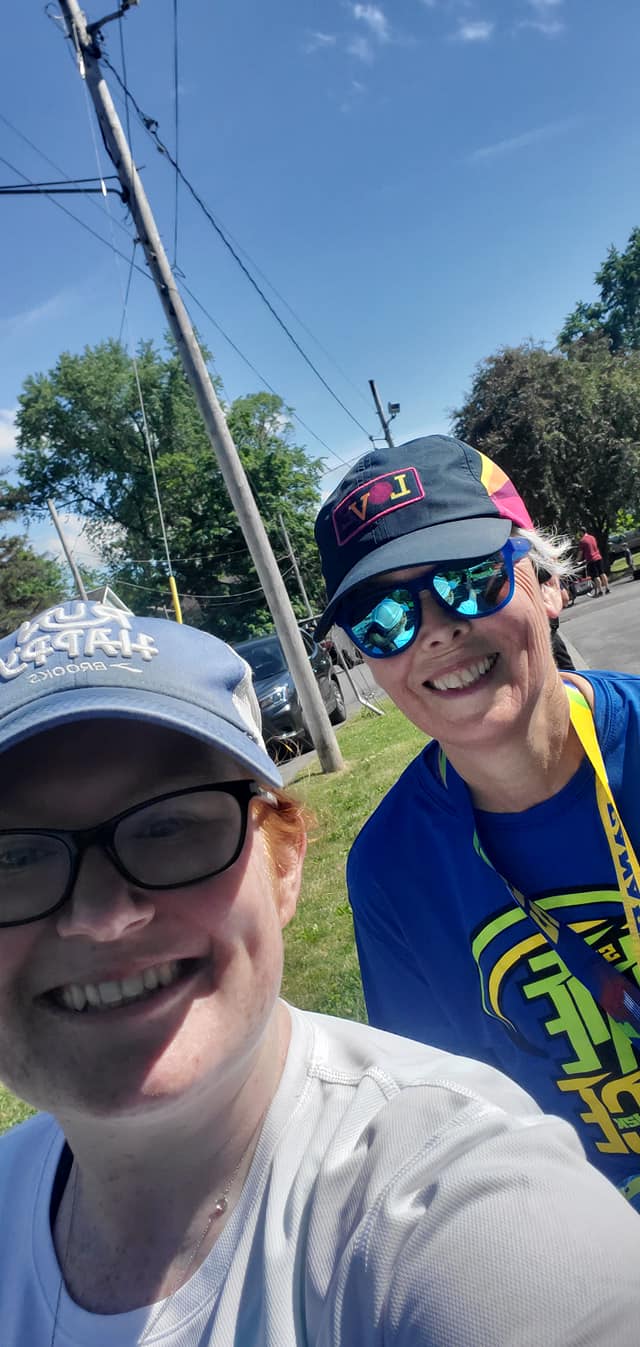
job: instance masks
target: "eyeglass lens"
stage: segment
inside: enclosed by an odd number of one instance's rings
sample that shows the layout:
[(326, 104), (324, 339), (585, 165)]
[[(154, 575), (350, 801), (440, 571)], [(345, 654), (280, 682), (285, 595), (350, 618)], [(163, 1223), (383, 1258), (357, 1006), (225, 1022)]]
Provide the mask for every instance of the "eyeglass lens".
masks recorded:
[[(169, 888), (191, 883), (224, 870), (235, 859), (244, 826), (244, 810), (233, 794), (204, 790), (175, 795), (146, 805), (127, 814), (115, 827), (112, 842), (113, 852), (132, 880), (145, 887)], [(74, 857), (71, 846), (63, 838), (45, 833), (16, 832), (0, 835), (0, 924), (27, 920), (52, 909), (62, 899), (70, 880)]]

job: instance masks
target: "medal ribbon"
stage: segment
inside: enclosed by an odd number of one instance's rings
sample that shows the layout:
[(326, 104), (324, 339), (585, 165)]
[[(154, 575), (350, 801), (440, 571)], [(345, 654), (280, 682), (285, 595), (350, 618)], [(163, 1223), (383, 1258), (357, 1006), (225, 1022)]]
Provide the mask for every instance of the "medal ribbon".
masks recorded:
[[(602, 1009), (622, 1024), (630, 1038), (640, 1038), (640, 989), (582, 935), (561, 923), (534, 900), (529, 898), (496, 869), (484, 850), (474, 825), (473, 846), (480, 858), (497, 874), (515, 901), (539, 928), (547, 941), (554, 946), (571, 974), (586, 986)], [(617, 810), (597, 738), (592, 712), (582, 693), (572, 685), (564, 684), (569, 700), (571, 722), (595, 774), (598, 809), (613, 862), (626, 918), (635, 964), (640, 969), (640, 868), (633, 848)], [(442, 782), (447, 789), (447, 762), (444, 752), (439, 749), (439, 768)]]

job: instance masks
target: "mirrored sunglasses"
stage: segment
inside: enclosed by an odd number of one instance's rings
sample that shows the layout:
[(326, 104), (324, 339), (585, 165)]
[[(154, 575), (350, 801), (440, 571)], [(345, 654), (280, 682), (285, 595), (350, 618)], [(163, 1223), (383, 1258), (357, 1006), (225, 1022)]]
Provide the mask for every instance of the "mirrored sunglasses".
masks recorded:
[(511, 600), (515, 588), (514, 566), (530, 549), (529, 540), (512, 537), (500, 551), (478, 560), (440, 563), (412, 579), (384, 585), (379, 580), (359, 587), (345, 597), (338, 610), (336, 620), (363, 654), (375, 659), (388, 658), (407, 649), (415, 640), (422, 622), (421, 595), (427, 591), (446, 612), (471, 620), (495, 614)]

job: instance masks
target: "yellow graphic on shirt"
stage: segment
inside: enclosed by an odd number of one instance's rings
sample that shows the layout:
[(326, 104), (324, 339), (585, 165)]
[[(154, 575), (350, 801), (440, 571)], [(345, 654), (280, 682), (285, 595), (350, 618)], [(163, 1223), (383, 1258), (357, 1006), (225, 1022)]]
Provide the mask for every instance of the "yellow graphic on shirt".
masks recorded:
[[(571, 973), (541, 932), (533, 932), (522, 911), (512, 908), (491, 918), (476, 934), (471, 947), (479, 973), (484, 1012), (531, 1038), (531, 1018), (537, 1023), (534, 1047), (539, 1048), (541, 1031), (549, 1042), (549, 1060), (557, 1073), (555, 1084), (564, 1095), (574, 1095), (578, 1115), (586, 1125), (597, 1150), (604, 1154), (640, 1155), (640, 1042), (633, 1042), (625, 1028), (602, 1011), (590, 993)], [(539, 906), (579, 933), (622, 972), (639, 979), (617, 891), (595, 891), (549, 896), (539, 901)]]

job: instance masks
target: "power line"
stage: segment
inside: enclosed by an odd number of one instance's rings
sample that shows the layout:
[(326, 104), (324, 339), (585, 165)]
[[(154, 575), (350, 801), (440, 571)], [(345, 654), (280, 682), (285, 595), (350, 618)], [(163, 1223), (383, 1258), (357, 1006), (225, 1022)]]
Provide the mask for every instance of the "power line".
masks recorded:
[[(179, 64), (178, 41), (178, 5), (177, 0), (173, 0), (173, 59), (174, 109), (174, 130), (175, 158), (177, 162), (179, 155)], [(175, 177), (174, 232), (173, 265), (174, 271), (177, 266), (178, 236), (179, 182), (179, 178), (176, 162)]]
[[(184, 281), (183, 288), (198, 308), (243, 362), (256, 376), (268, 391), (283, 401), (279, 393), (246, 355)], [(147, 280), (151, 279), (148, 272), (115, 246), (114, 242), (103, 236), (47, 192), (47, 199), (94, 238), (127, 263), (131, 271), (135, 271)], [(348, 466), (358, 458), (343, 460), (326, 442), (296, 411), (292, 409), (292, 414), (297, 423), (333, 457), (338, 459), (338, 463), (321, 474), (321, 480), (335, 471), (339, 465)], [(33, 150), (68, 180), (64, 170), (16, 127), (0, 111), (0, 119)], [(1, 154), (0, 161), (26, 183), (32, 185), (32, 180)], [(131, 234), (125, 226), (110, 215), (108, 220), (122, 229), (131, 241)], [(132, 240), (135, 252), (136, 240)], [(104, 216), (104, 211), (97, 207)], [(121, 328), (124, 322), (124, 313)]]
[[(245, 601), (260, 593), (264, 593), (263, 587), (260, 585), (253, 589), (245, 591), (240, 591), (234, 594), (226, 594), (218, 593), (211, 595), (195, 594), (190, 591), (183, 591), (182, 597), (186, 597), (198, 599), (217, 600), (218, 602), (213, 606), (223, 607), (230, 603), (235, 603), (239, 600)], [(131, 587), (149, 593), (156, 593), (160, 585), (154, 587), (141, 585), (135, 582), (122, 579), (118, 583), (120, 587)], [(293, 572), (293, 566), (291, 566), (282, 573), (284, 579), (288, 578)]]
[(297, 350), (305, 362), (339, 406), (369, 440), (369, 433), (324, 377), (271, 302), (234, 246), (225, 231), (205, 203), (159, 136), (157, 120), (149, 117), (144, 113), (108, 58), (103, 54), (102, 58), (120, 84), (126, 97), (130, 100), (144, 128), (151, 137), (160, 153), (165, 156), (211, 225), (275, 320)]
[[(47, 199), (60, 210), (81, 226), (88, 233), (129, 263), (129, 257), (116, 248), (114, 244), (99, 233), (60, 202), (56, 200), (54, 196), (47, 193)], [(25, 182), (32, 184), (30, 179), (17, 168), (14, 164), (7, 160), (4, 156), (0, 155), (0, 162), (7, 167)], [(146, 271), (141, 268), (136, 264), (134, 268), (147, 278), (151, 279)], [(126, 231), (129, 238), (131, 238), (130, 234)]]

